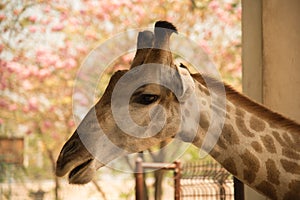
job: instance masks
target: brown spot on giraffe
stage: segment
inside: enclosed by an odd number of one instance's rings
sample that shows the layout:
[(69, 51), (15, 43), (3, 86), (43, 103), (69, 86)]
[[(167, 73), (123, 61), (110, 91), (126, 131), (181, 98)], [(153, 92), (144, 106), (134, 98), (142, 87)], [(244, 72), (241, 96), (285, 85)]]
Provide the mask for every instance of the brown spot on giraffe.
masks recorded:
[(199, 123), (201, 128), (203, 128), (206, 133), (208, 129), (210, 123), (208, 118), (209, 118), (207, 113), (203, 112), (201, 112), (200, 115), (200, 121)]
[(272, 184), (266, 181), (262, 181), (261, 183), (256, 186), (256, 188), (263, 192), (266, 196), (270, 197), (272, 200), (276, 200), (278, 199), (275, 188), (274, 187)]
[(298, 163), (290, 161), (285, 159), (281, 159), (280, 161), (282, 165), (286, 172), (288, 172), (294, 174), (300, 174), (300, 165)]
[(237, 127), (242, 134), (247, 137), (254, 137), (255, 135), (255, 134), (249, 131), (245, 124), (244, 120), (242, 116), (237, 116), (236, 119), (236, 123)]
[(279, 185), (280, 183), (279, 178), (280, 172), (276, 166), (276, 164), (274, 160), (269, 159), (266, 161), (267, 177), (268, 181), (274, 184)]
[(222, 149), (216, 148), (215, 148), (211, 150), (210, 155), (215, 159), (216, 159), (221, 155), (220, 150)]
[(240, 132), (247, 137), (253, 137), (255, 136), (254, 133), (250, 132), (246, 126), (244, 121), (245, 111), (241, 109), (237, 108), (236, 111), (236, 124)]
[(299, 133), (295, 134), (294, 132), (284, 132), (282, 135), (284, 140), (288, 145), (288, 147), (293, 149), (294, 150), (298, 152), (300, 152), (300, 140)]
[(272, 131), (272, 134), (277, 141), (281, 146), (288, 146), (283, 140), (280, 135), (277, 131)]
[(257, 132), (261, 132), (264, 131), (266, 126), (265, 123), (256, 117), (255, 116), (251, 116), (250, 119), (250, 128)]
[(227, 145), (224, 143), (227, 142), (223, 139), (225, 138), (219, 137), (217, 144), (218, 145), (223, 149), (226, 150), (227, 149)]
[(283, 135), (283, 139), (285, 140), (287, 144), (293, 144), (294, 143), (291, 139), (288, 133), (284, 132), (286, 133), (281, 134)]
[(210, 153), (212, 157), (216, 159), (217, 158), (222, 154), (216, 149), (213, 149)]
[(255, 181), (256, 175), (257, 174), (255, 174), (250, 170), (252, 169), (246, 169), (244, 170), (243, 171), (244, 179), (248, 181), (249, 183), (253, 183), (254, 179)]
[(244, 178), (250, 183), (251, 183), (255, 180), (256, 176), (256, 174), (258, 171), (260, 166), (259, 159), (253, 154), (248, 150), (244, 150), (246, 151), (242, 154), (240, 156), (244, 165), (245, 165), (244, 174)]
[(229, 124), (225, 124), (223, 128), (222, 133), (223, 138), (227, 141), (229, 145), (232, 145), (239, 144), (239, 138), (236, 132), (235, 133), (233, 126)]
[(276, 149), (274, 141), (272, 137), (268, 135), (264, 136), (261, 136), (261, 141), (262, 139), (263, 144), (268, 152), (272, 153), (276, 153), (277, 152)]
[(300, 141), (299, 132), (290, 132), (289, 134), (293, 141), (292, 145), (295, 151), (300, 152)]
[(300, 153), (300, 138), (298, 133), (291, 132), (287, 133), (285, 133), (281, 134), (276, 131), (273, 131), (272, 134), (277, 141), (281, 146), (289, 148), (294, 148), (292, 149)]
[(255, 141), (254, 140), (251, 144), (251, 145), (256, 152), (261, 153), (262, 153), (262, 149), (263, 149), (261, 144), (259, 142)]
[(300, 154), (293, 150), (294, 149), (283, 148), (282, 151), (282, 153), (285, 157), (297, 160), (300, 160)]
[(237, 170), (236, 165), (233, 159), (234, 158), (228, 158), (224, 160), (223, 163), (224, 168), (231, 172), (233, 175), (237, 175)]
[(284, 195), (283, 200), (294, 200), (299, 199), (300, 195), (300, 181), (298, 180), (293, 180), (289, 183), (288, 187), (289, 186), (290, 191)]

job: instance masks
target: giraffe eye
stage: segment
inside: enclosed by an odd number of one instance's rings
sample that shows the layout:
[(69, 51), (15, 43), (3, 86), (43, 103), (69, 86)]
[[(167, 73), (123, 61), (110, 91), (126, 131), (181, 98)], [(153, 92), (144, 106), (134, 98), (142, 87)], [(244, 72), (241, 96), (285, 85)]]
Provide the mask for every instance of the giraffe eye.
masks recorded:
[(158, 97), (158, 95), (148, 94), (143, 94), (141, 95), (134, 100), (134, 102), (145, 105), (148, 105), (153, 103), (158, 100), (159, 95)]

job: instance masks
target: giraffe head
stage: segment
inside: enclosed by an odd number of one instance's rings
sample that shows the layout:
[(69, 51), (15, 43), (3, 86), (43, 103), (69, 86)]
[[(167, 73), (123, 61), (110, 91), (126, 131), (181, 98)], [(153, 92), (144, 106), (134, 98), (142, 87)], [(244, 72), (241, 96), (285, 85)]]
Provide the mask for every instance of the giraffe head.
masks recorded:
[[(113, 75), (105, 92), (102, 97), (84, 118), (72, 136), (63, 147), (57, 162), (56, 175), (62, 176), (69, 172), (69, 179), (70, 183), (85, 183), (91, 180), (97, 168), (101, 167), (117, 157), (125, 154), (143, 151), (169, 138), (175, 137), (176, 133), (180, 132), (180, 125), (181, 121), (180, 114), (180, 104), (191, 95), (194, 85), (193, 80), (188, 72), (183, 68), (177, 68), (177, 70), (173, 70), (174, 74), (170, 73), (170, 76), (166, 82), (171, 85), (177, 85), (178, 94), (174, 94), (171, 89), (154, 83), (143, 84), (135, 90), (130, 91), (130, 87), (122, 88), (129, 84), (129, 80), (143, 83), (147, 76), (143, 73), (149, 70), (142, 70), (144, 77), (140, 74), (130, 73), (133, 71), (118, 71)], [(147, 64), (144, 69), (154, 67)], [(131, 69), (135, 72), (139, 67)], [(131, 79), (123, 79), (127, 76)]]
[[(195, 88), (194, 81), (189, 72), (186, 68), (171, 66), (172, 60), (168, 50), (157, 51), (157, 49), (151, 53), (152, 49), (145, 58), (144, 64), (130, 69), (131, 70), (118, 71), (112, 76), (108, 85), (102, 97), (88, 113), (82, 121), (72, 136), (66, 143), (62, 149), (57, 161), (56, 176), (63, 176), (69, 172), (69, 183), (82, 184), (89, 182), (93, 177), (97, 169), (118, 157), (126, 154), (143, 151), (170, 138), (175, 137), (177, 133), (184, 132), (183, 126), (180, 126), (181, 120), (182, 106), (192, 95)], [(156, 40), (160, 40), (164, 33), (156, 30)], [(152, 38), (150, 37), (142, 37), (144, 33), (149, 35), (149, 32), (141, 32), (138, 38)], [(167, 23), (158, 23), (159, 27), (170, 24)], [(172, 31), (169, 31), (166, 26), (166, 34), (171, 35)], [(162, 58), (162, 60), (157, 61), (157, 58)], [(167, 55), (156, 55), (161, 54)]]

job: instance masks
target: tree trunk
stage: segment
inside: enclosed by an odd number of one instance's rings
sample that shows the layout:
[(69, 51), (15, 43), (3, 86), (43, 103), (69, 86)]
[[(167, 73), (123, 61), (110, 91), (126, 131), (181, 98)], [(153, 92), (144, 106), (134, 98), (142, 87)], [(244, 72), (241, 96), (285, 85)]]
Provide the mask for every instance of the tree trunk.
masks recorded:
[(104, 200), (107, 200), (106, 196), (104, 192), (97, 182), (97, 181), (93, 179), (92, 181), (97, 190), (101, 195)]

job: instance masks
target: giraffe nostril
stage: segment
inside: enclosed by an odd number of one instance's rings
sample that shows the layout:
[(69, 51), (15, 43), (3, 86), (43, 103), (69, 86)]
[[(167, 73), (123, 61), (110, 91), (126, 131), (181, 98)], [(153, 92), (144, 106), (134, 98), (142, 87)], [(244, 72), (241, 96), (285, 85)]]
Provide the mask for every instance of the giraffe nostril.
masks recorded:
[(72, 154), (78, 149), (76, 143), (78, 142), (74, 141), (69, 142), (71, 143), (67, 143), (63, 149), (63, 155)]

